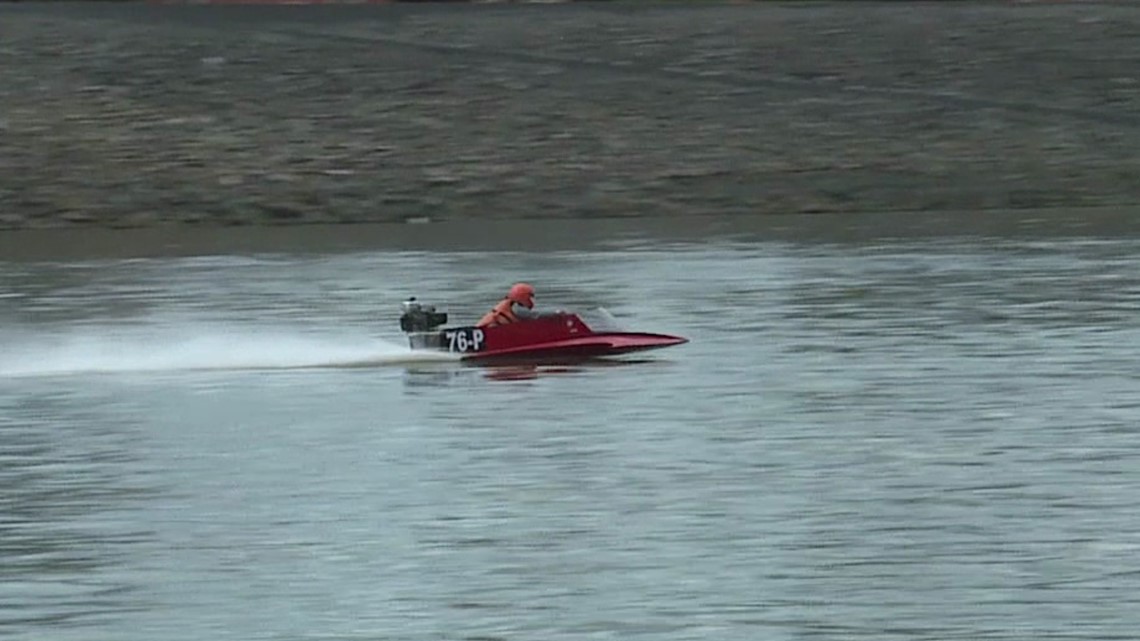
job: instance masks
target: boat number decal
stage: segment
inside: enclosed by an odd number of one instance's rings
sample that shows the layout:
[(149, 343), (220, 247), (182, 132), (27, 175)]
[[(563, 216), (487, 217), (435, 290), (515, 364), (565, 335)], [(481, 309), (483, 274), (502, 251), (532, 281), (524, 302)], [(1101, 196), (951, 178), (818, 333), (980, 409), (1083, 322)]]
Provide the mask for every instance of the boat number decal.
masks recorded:
[(448, 342), (448, 349), (452, 352), (473, 352), (482, 351), (484, 344), (484, 330), (477, 328), (465, 328), (461, 329), (451, 330), (445, 332), (445, 336)]

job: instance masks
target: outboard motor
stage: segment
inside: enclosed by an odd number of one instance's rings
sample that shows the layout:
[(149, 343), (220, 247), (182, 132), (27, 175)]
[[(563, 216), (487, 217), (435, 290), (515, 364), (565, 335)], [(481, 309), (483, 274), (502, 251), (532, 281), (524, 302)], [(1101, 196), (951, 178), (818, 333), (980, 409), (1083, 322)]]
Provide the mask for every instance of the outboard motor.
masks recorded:
[(408, 334), (410, 346), (414, 349), (439, 348), (442, 344), (442, 338), (437, 329), (448, 322), (448, 313), (436, 311), (435, 306), (423, 305), (413, 297), (402, 303), (403, 312), (400, 318), (400, 324), (401, 330)]

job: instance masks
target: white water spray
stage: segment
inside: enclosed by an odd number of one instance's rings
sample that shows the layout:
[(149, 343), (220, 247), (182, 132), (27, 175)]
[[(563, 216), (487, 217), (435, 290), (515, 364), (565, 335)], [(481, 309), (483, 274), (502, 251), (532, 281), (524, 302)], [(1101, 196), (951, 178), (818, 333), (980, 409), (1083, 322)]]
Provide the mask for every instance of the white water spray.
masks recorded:
[(367, 336), (312, 334), (296, 331), (194, 327), (190, 329), (180, 328), (114, 330), (102, 328), (85, 328), (81, 331), (0, 336), (0, 377), (199, 370), (277, 369), (378, 366), (454, 360), (451, 354), (413, 351), (405, 346)]

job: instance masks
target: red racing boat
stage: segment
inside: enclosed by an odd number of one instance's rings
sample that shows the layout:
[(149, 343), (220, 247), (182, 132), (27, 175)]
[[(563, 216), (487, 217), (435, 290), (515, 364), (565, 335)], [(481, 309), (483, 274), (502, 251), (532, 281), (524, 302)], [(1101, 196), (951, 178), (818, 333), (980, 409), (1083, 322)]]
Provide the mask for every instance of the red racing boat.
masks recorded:
[(604, 309), (597, 309), (586, 315), (560, 311), (504, 325), (481, 328), (475, 326), (443, 327), (448, 321), (447, 314), (411, 299), (404, 302), (399, 326), (408, 335), (411, 349), (425, 349), (458, 354), (462, 360), (479, 361), (569, 359), (589, 359), (663, 348), (687, 343), (688, 339), (664, 334), (621, 331), (614, 320)]

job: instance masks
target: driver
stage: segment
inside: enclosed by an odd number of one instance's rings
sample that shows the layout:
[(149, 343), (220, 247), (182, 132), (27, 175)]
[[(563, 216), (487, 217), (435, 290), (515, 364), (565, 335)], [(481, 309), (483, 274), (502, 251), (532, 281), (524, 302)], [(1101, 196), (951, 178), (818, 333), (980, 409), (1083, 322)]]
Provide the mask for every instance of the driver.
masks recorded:
[(516, 283), (511, 287), (506, 296), (478, 321), (476, 327), (484, 327), (493, 326), (516, 322), (523, 318), (533, 317), (515, 306), (520, 305), (530, 311), (534, 306), (534, 288), (528, 283)]

